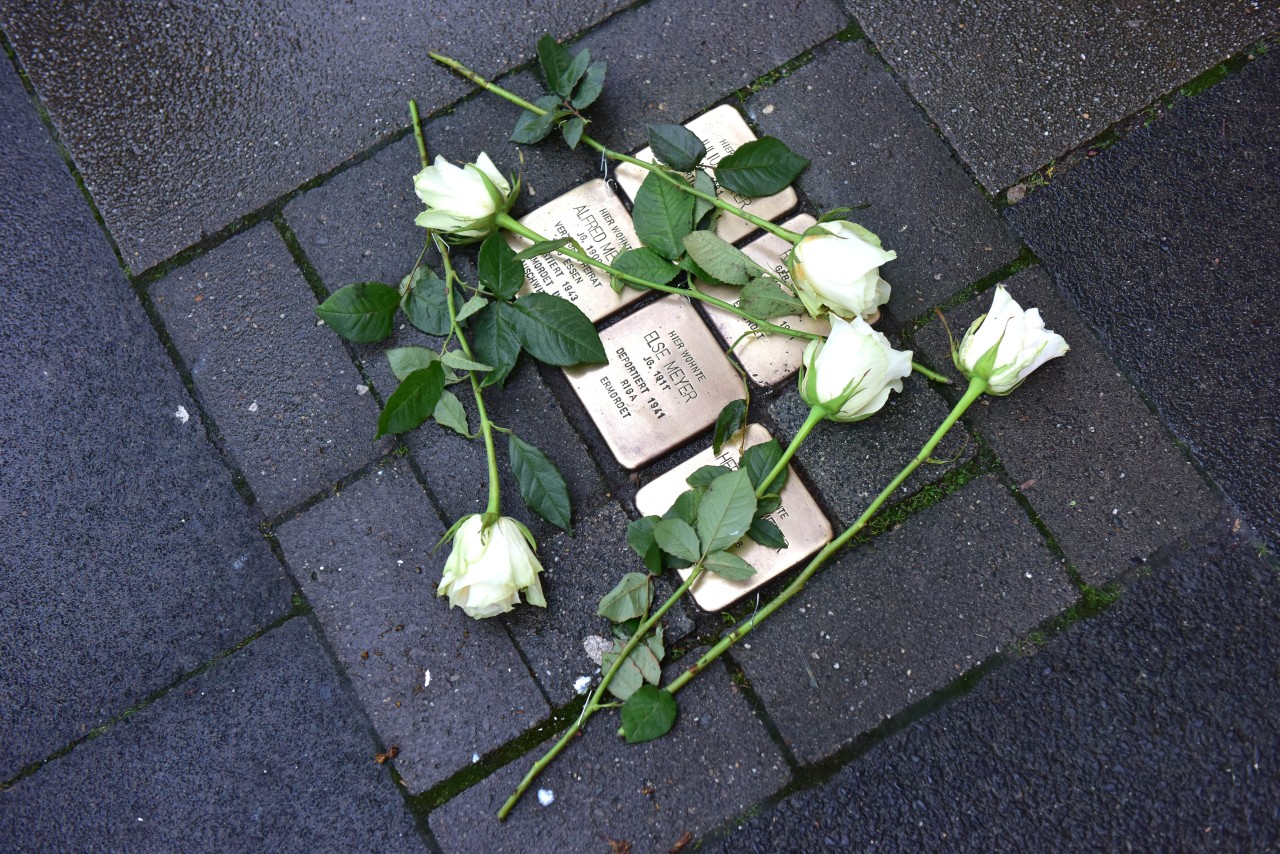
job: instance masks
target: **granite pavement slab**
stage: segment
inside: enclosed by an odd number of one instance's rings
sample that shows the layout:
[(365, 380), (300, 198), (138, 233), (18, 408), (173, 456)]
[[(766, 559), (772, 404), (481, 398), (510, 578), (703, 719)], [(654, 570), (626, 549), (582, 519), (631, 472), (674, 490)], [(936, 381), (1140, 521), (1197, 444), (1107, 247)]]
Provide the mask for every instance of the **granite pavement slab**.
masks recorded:
[(1178, 3), (1106, 4), (1074, 3), (1047, 6), (1033, 0), (1000, 0), (960, 5), (919, 0), (847, 0), (847, 7), (984, 186), (994, 193), (1097, 135), (1115, 123), (1280, 27), (1280, 7), (1251, 0), (1184, 0)]
[(1280, 372), (1280, 294), (1274, 284), (1280, 261), (1280, 150), (1274, 129), (1280, 124), (1280, 61), (1272, 51), (1200, 96), (1179, 99), (1163, 118), (1073, 169), (1007, 212), (1009, 217), (1113, 355), (1209, 473), (1275, 547), (1280, 540), (1280, 389), (1274, 379)]
[(174, 366), (11, 67), (0, 66), (0, 252), (5, 309), (0, 316), (0, 637), (0, 781), (46, 757), (288, 612), (292, 588), (263, 539), (206, 432)]
[(1019, 506), (993, 476), (987, 474), (876, 539), (842, 555), (816, 574), (804, 591), (732, 650), (770, 717), (801, 764), (815, 764), (1008, 647), (1076, 599), (1065, 574)]
[(200, 400), (254, 493), (263, 515), (272, 517), (348, 475), (390, 449), (390, 439), (374, 442), (379, 414), (377, 403), (361, 389), (364, 383), (341, 340), (315, 317), (316, 298), (275, 229), (266, 223), (236, 237), (150, 286), (150, 292), (167, 332), (186, 363)]
[[(1009, 474), (1086, 582), (1096, 586), (1143, 562), (1160, 547), (1192, 532), (1214, 516), (1220, 502), (1179, 448), (1040, 268), (1029, 268), (1005, 282), (1010, 294), (1025, 308), (1038, 307), (1047, 327), (1064, 336), (1072, 350), (1041, 367), (1010, 395), (1000, 398), (985, 396), (966, 415), (974, 429), (990, 443)], [(950, 360), (948, 338), (941, 322), (934, 321), (917, 332), (916, 343), (934, 365), (962, 383)], [(991, 293), (983, 293), (945, 314), (953, 334), (960, 337), (978, 315), (990, 308)]]
[(796, 182), (819, 211), (867, 204), (871, 207), (845, 215), (878, 234), (886, 248), (897, 251), (899, 257), (882, 267), (882, 275), (893, 287), (887, 309), (900, 323), (912, 319), (951, 294), (1016, 259), (1020, 247), (986, 201), (983, 194), (929, 126), (927, 117), (914, 105), (878, 58), (872, 56), (865, 41), (833, 41), (816, 50), (813, 61), (747, 100), (748, 113), (764, 133), (776, 136), (813, 163)]
[(336, 671), (310, 622), (295, 617), (170, 693), (0, 795), (0, 836), (9, 850), (333, 852), (358, 851), (429, 852), (389, 772), (373, 760), (377, 749), (361, 710)]

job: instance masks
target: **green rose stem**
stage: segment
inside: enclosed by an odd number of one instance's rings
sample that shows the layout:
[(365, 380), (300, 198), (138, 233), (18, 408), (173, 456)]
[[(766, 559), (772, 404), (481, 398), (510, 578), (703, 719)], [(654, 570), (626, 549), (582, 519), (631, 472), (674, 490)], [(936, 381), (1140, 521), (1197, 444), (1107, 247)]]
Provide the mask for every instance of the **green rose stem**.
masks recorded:
[[(574, 736), (580, 732), (588, 719), (597, 711), (615, 705), (600, 703), (616, 673), (634, 650), (668, 611), (693, 585), (705, 570), (700, 561), (693, 566), (687, 578), (649, 618), (641, 623), (608, 669), (572, 727), (566, 731), (551, 749), (533, 765), (498, 813), (499, 820), (504, 820), (518, 801), (536, 778), (556, 757)], [(806, 422), (785, 450), (780, 461), (762, 481), (756, 491), (757, 500), (766, 494), (769, 486), (780, 473), (812, 429), (826, 413), (816, 407)]]
[[(772, 233), (794, 245), (801, 239), (801, 235), (761, 218), (723, 200), (713, 194), (705, 193), (669, 173), (660, 166), (612, 150), (590, 136), (583, 133), (580, 141), (611, 160), (629, 163), (649, 171), (684, 191)], [(537, 115), (546, 115), (548, 111), (491, 82), (455, 60), (432, 52), (429, 56), (479, 86)]]
[[(646, 289), (651, 289), (701, 300), (755, 324), (759, 330), (795, 338), (821, 340), (824, 336), (802, 330), (779, 326), (745, 313), (737, 306), (694, 289), (688, 289), (641, 279), (593, 258), (567, 245), (557, 248), (556, 252), (581, 263), (595, 267), (625, 281)], [(504, 213), (498, 213), (496, 219), (496, 225), (535, 242), (545, 242), (546, 238)]]
[(665, 687), (670, 693), (675, 694), (708, 665), (801, 590), (809, 579), (822, 564), (860, 532), (889, 497), (921, 464), (929, 458), (939, 443), (974, 401), (984, 393), (988, 382), (980, 377), (971, 378), (965, 393), (946, 418), (913, 459), (876, 497), (856, 521), (816, 555), (799, 575), (780, 593), (751, 617), (738, 625), (693, 664)]

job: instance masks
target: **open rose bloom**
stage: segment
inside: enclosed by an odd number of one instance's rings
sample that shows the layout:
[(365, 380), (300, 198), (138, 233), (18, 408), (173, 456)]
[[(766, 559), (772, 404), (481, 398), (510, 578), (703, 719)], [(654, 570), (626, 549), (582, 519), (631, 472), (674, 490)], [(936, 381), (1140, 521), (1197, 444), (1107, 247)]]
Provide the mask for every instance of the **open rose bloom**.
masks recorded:
[(904, 379), (912, 371), (912, 351), (895, 351), (884, 336), (859, 317), (848, 323), (838, 317), (831, 317), (831, 334), (825, 340), (813, 341), (806, 347), (799, 383), (800, 393), (808, 404), (826, 409), (828, 420), (850, 422), (864, 419), (883, 408), (891, 391), (901, 393)]
[(471, 617), (479, 619), (507, 612), (521, 602), (521, 592), (529, 604), (546, 607), (539, 576), (543, 568), (533, 552), (531, 535), (518, 521), (505, 516), (486, 527), (480, 514), (466, 517), (454, 535), (452, 551), (445, 565), (437, 595), (449, 597), (451, 607), (460, 607)]
[[(997, 286), (990, 311), (973, 322), (953, 356), (956, 367), (968, 377), (984, 377), (988, 383), (987, 391), (996, 395), (1008, 394), (1024, 381), (1033, 371), (1049, 360), (1066, 354), (1069, 348), (1062, 336), (1047, 330), (1037, 308), (1022, 309), (1003, 286)], [(993, 364), (984, 364), (984, 358), (996, 347)]]
[(510, 185), (483, 151), (474, 164), (454, 165), (441, 156), (436, 157), (434, 164), (421, 170), (414, 178), (415, 192), (428, 209), (418, 215), (414, 222), (419, 226), (463, 238), (481, 239), (493, 231), (497, 214), (504, 213), (510, 208), (515, 196)]
[(879, 276), (880, 265), (896, 258), (896, 253), (882, 249), (879, 238), (873, 233), (854, 223), (838, 220), (816, 224), (803, 236), (788, 258), (793, 287), (808, 313), (816, 318), (826, 313), (848, 319), (859, 317), (871, 320), (890, 295), (890, 285)]

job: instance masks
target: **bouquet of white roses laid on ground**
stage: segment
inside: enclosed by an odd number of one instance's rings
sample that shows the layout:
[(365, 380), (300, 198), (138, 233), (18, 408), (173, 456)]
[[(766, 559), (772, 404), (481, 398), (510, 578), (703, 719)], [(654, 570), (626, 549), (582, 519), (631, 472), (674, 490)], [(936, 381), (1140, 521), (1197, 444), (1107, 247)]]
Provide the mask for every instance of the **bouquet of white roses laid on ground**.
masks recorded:
[[(753, 577), (756, 569), (739, 555), (748, 540), (771, 550), (788, 545), (770, 515), (778, 509), (789, 461), (818, 423), (862, 421), (878, 412), (912, 370), (945, 383), (871, 326), (891, 294), (879, 268), (897, 256), (872, 232), (845, 218), (851, 207), (827, 212), (801, 234), (788, 230), (720, 197), (722, 190), (744, 201), (786, 189), (809, 164), (776, 138), (754, 139), (712, 165), (704, 141), (679, 125), (649, 125), (651, 160), (615, 152), (587, 134), (586, 110), (602, 92), (606, 68), (585, 50), (574, 56), (550, 37), (541, 39), (537, 55), (550, 92), (530, 103), (444, 56), (430, 55), (474, 83), (524, 108), (511, 140), (532, 145), (558, 131), (570, 148), (586, 146), (608, 160), (645, 171), (631, 210), (640, 244), (603, 261), (568, 237), (546, 238), (509, 215), (520, 181), (502, 176), (485, 153), (464, 166), (428, 159), (416, 109), (410, 104), (423, 167), (413, 182), (426, 208), (415, 221), (427, 231), (427, 248), (398, 288), (372, 282), (343, 287), (318, 308), (318, 314), (340, 335), (361, 343), (387, 338), (397, 312), (440, 343), (437, 349), (404, 346), (386, 354), (401, 384), (387, 399), (378, 432), (405, 432), (429, 420), (472, 437), (464, 411), (448, 386), (470, 383), (489, 464), (489, 501), (485, 512), (460, 518), (445, 537), (454, 541), (438, 591), (476, 619), (503, 613), (522, 601), (545, 607), (534, 540), (524, 526), (500, 513), (495, 431), (508, 436), (508, 456), (523, 498), (533, 511), (568, 531), (571, 510), (565, 480), (540, 450), (488, 419), (483, 394), (501, 386), (522, 353), (557, 367), (607, 362), (607, 356), (592, 322), (571, 302), (527, 287), (524, 262), (550, 253), (601, 270), (616, 291), (630, 288), (678, 294), (744, 319), (751, 330), (729, 346), (729, 355), (747, 336), (772, 335), (808, 340), (799, 371), (799, 391), (811, 412), (786, 448), (771, 440), (746, 449), (737, 468), (711, 464), (695, 470), (666, 513), (638, 518), (624, 532), (647, 572), (628, 572), (602, 600), (598, 612), (614, 624), (614, 646), (603, 655), (601, 675), (573, 723), (528, 773), (499, 813), (504, 818), (530, 784), (597, 712), (621, 704), (621, 733), (630, 743), (650, 740), (669, 732), (677, 718), (676, 692), (797, 593), (827, 560), (856, 536), (982, 394), (1007, 395), (1044, 362), (1067, 353), (1066, 341), (1045, 327), (1036, 309), (1024, 310), (999, 286), (990, 312), (977, 320), (951, 352), (969, 387), (921, 449), (869, 503), (854, 523), (819, 550), (785, 587), (667, 683), (662, 685), (663, 617), (707, 572), (735, 582)], [(739, 217), (789, 243), (785, 277), (766, 269), (714, 231), (723, 216)], [(750, 392), (744, 381), (744, 396), (725, 407), (714, 425), (715, 454), (747, 425)], [(478, 242), (477, 283), (463, 283), (450, 260), (451, 247)], [(684, 578), (667, 600), (655, 603), (653, 578), (675, 568)], [(826, 335), (797, 329), (780, 319), (797, 315), (826, 319), (831, 329)], [(705, 292), (704, 284), (741, 289), (734, 303)], [(439, 277), (421, 260), (434, 245), (444, 273)], [(507, 237), (531, 242), (523, 251), (512, 250)]]

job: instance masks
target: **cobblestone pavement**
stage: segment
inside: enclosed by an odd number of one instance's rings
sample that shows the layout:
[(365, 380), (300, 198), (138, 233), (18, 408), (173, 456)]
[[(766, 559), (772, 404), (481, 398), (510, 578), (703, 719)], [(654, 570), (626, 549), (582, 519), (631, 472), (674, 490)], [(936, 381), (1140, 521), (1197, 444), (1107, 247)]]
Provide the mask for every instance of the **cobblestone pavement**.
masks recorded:
[[(1031, 850), (1059, 846), (1272, 849), (1280, 839), (1279, 627), (1280, 467), (1276, 269), (1280, 267), (1280, 7), (1205, 0), (1124, 9), (1080, 3), (793, 0), (787, 4), (608, 0), (506, 4), (208, 4), (0, 0), (0, 283), (0, 461), (0, 850), (617, 851), (922, 848)], [(685, 122), (723, 103), (814, 162), (797, 183), (799, 213), (867, 203), (859, 215), (900, 256), (883, 269), (894, 290), (880, 327), (934, 368), (952, 373), (943, 323), (965, 329), (1002, 282), (1073, 346), (1009, 397), (983, 400), (894, 500), (891, 525), (831, 562), (800, 597), (681, 694), (681, 718), (670, 738), (627, 747), (602, 715), (538, 784), (555, 798), (527, 797), (503, 825), (493, 815), (515, 781), (576, 713), (575, 680), (594, 671), (582, 640), (608, 631), (594, 606), (635, 558), (621, 538), (642, 487), (707, 445), (707, 430), (634, 473), (619, 464), (560, 370), (521, 366), (494, 405), (558, 463), (575, 498), (573, 538), (526, 514), (541, 544), (549, 608), (476, 623), (434, 596), (445, 555), (432, 548), (447, 526), (483, 504), (484, 448), (436, 426), (372, 442), (381, 405), (395, 385), (384, 351), (424, 337), (401, 329), (387, 345), (347, 346), (314, 318), (317, 301), (352, 281), (398, 282), (423, 246), (410, 179), (419, 162), (404, 103), (419, 100), (429, 150), (465, 161), (482, 150), (527, 178), (520, 216), (600, 174), (596, 158), (551, 143), (520, 149), (506, 140), (518, 111), (434, 66), (425, 51), (447, 52), (526, 96), (538, 91), (532, 44), (547, 31), (610, 63), (593, 131), (617, 149), (642, 148), (645, 122)], [(876, 419), (818, 428), (794, 464), (837, 529), (907, 460), (959, 395), (916, 376)], [(794, 435), (806, 412), (791, 382), (753, 387), (753, 417), (781, 439)], [(671, 611), (666, 634), (676, 657), (707, 645), (726, 625), (689, 602)]]

